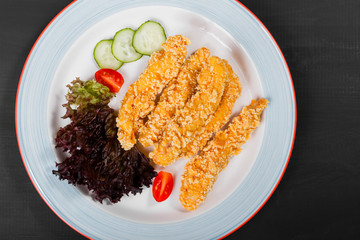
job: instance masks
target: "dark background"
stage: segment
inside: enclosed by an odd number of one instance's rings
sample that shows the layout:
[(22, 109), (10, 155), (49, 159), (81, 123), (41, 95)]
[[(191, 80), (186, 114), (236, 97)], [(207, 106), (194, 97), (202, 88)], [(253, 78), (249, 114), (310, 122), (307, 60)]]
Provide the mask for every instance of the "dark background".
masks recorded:
[[(249, 222), (232, 234), (226, 239), (360, 239), (360, 50), (360, 0), (245, 0), (241, 2), (250, 9), (264, 24), (272, 34), (282, 50), (290, 69), (294, 84), (298, 109), (297, 113), (298, 119), (296, 138), (291, 159), (283, 178), (273, 195), (261, 210)], [(1, 239), (80, 239), (84, 238), (59, 219), (47, 206), (35, 190), (25, 170), (19, 152), (16, 138), (14, 118), (16, 92), (21, 71), (29, 51), (41, 32), (56, 14), (72, 1), (69, 0), (2, 0), (0, 6), (0, 79), (1, 83), (0, 90), (0, 227)]]

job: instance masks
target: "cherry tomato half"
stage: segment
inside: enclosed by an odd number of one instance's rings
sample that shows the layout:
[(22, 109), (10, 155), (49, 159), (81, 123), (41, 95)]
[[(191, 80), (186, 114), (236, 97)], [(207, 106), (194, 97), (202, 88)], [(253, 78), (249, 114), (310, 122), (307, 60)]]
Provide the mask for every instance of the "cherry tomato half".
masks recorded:
[(160, 171), (154, 180), (152, 190), (154, 199), (158, 202), (161, 202), (167, 199), (170, 195), (172, 191), (173, 187), (173, 177), (171, 173)]
[(111, 92), (115, 93), (119, 92), (120, 89), (124, 82), (124, 80), (121, 74), (118, 72), (112, 69), (108, 69), (104, 68), (99, 70), (95, 73), (95, 78), (98, 83), (103, 84), (103, 85), (108, 87)]

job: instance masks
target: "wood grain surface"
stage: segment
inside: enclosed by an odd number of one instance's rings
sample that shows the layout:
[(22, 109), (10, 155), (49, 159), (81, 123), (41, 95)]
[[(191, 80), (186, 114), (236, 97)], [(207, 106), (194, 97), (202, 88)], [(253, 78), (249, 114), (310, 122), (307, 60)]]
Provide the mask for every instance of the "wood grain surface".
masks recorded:
[[(264, 24), (270, 31), (282, 50), (291, 71), (295, 88), (298, 110), (298, 121), (296, 138), (292, 156), (285, 175), (273, 195), (261, 210), (245, 225), (225, 239), (359, 239), (360, 231), (360, 0), (266, 0), (241, 0)], [(16, 92), (22, 68), (32, 46), (41, 32), (56, 14), (71, 2), (70, 0), (2, 0), (0, 4), (0, 79), (1, 83), (0, 92), (0, 234), (0, 239), (85, 239), (68, 226), (54, 214), (37, 193), (26, 172), (18, 148), (15, 130), (15, 106)]]

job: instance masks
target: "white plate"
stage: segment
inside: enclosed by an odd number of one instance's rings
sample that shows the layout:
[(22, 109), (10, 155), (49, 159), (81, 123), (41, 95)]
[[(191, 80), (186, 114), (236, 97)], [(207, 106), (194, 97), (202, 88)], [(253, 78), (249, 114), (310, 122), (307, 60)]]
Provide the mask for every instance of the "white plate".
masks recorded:
[[(236, 229), (243, 224), (261, 208), (276, 187), (286, 167), (291, 151), (295, 132), (296, 110), (294, 93), (291, 78), (283, 56), (272, 37), (258, 20), (244, 7), (236, 1), (216, 1), (216, 3), (205, 1), (108, 1), (86, 0), (74, 2), (61, 12), (44, 31), (34, 46), (24, 67), (19, 86), (17, 99), (16, 120), (19, 145), (25, 166), (36, 188), (49, 206), (59, 217), (76, 230), (89, 238), (124, 239), (206, 239), (223, 237)], [(186, 160), (181, 160), (165, 169), (174, 174), (175, 182), (173, 193), (166, 202), (158, 203), (153, 200), (150, 189), (145, 189), (141, 195), (125, 197), (118, 204), (102, 204), (93, 201), (87, 192), (59, 180), (50, 171), (55, 168), (55, 162), (62, 161), (62, 155), (55, 150), (53, 139), (59, 127), (68, 123), (60, 118), (66, 112), (60, 105), (65, 102), (66, 85), (77, 77), (86, 80), (92, 79), (94, 74), (98, 69), (92, 55), (93, 48), (99, 40), (112, 38), (115, 32), (126, 27), (136, 28), (145, 20), (155, 20), (162, 24), (168, 36), (179, 34), (187, 36), (193, 42), (188, 48), (188, 54), (203, 46), (209, 48), (212, 54), (228, 60), (240, 78), (243, 88), (242, 94), (236, 103), (233, 111), (235, 115), (254, 98), (265, 97), (270, 100), (269, 106), (265, 111), (262, 122), (245, 145), (241, 154), (232, 158), (228, 167), (219, 177), (207, 199), (197, 210), (190, 212), (184, 210), (178, 200), (181, 176)], [(118, 110), (120, 101), (131, 83), (135, 81), (146, 65), (148, 57), (144, 56), (138, 61), (126, 64), (119, 70), (124, 77), (125, 83), (118, 95), (109, 105)]]

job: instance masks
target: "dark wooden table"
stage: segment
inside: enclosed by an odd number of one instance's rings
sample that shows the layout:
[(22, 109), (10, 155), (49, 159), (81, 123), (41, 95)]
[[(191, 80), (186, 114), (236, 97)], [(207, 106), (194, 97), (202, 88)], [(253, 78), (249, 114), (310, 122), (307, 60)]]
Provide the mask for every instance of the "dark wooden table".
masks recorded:
[[(296, 138), (292, 156), (286, 172), (280, 184), (266, 205), (249, 222), (226, 238), (229, 239), (360, 239), (360, 0), (354, 0), (245, 0), (241, 2), (246, 6), (265, 24), (280, 46), (288, 63), (294, 82), (298, 107), (298, 121)], [(0, 239), (80, 239), (84, 238), (59, 219), (46, 205), (33, 187), (23, 165), (19, 152), (16, 138), (14, 118), (16, 92), (21, 71), (26, 58), (37, 37), (55, 15), (71, 2), (70, 0), (2, 0), (0, 6), (0, 82), (0, 113)]]

